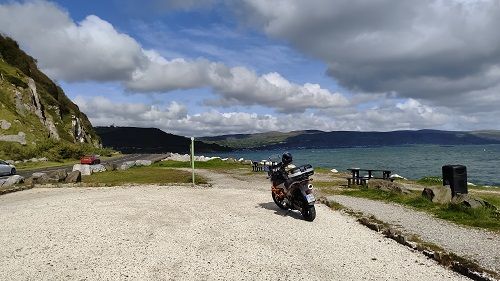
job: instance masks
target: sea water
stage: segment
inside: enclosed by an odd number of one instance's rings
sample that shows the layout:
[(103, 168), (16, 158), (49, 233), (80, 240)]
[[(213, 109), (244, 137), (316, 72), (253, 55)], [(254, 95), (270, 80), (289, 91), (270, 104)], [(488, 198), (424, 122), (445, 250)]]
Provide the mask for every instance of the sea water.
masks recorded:
[[(393, 174), (397, 174), (410, 179), (417, 179), (427, 176), (441, 176), (441, 166), (449, 164), (458, 164), (467, 166), (468, 181), (475, 184), (500, 186), (500, 145), (470, 145), (450, 146), (428, 145), (413, 145), (409, 146), (371, 147), (364, 147), (329, 149), (293, 149), (288, 151), (292, 153), (295, 165), (307, 164), (342, 171), (354, 167), (364, 169), (386, 169), (391, 170)], [(216, 153), (217, 156), (249, 159), (255, 161), (266, 160), (270, 157), (278, 157), (285, 151), (279, 150), (243, 150), (224, 153)]]

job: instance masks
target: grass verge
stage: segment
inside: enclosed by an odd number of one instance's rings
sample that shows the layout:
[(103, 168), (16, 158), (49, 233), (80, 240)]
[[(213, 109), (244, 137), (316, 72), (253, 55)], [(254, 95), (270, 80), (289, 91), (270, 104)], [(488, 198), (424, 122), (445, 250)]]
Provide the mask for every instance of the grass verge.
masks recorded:
[(64, 159), (66, 160), (59, 161), (55, 161), (35, 162), (31, 162), (21, 163), (15, 164), (17, 170), (21, 171), (23, 170), (27, 170), (45, 168), (49, 168), (63, 166), (69, 165), (78, 163), (77, 162), (77, 161), (73, 159)]
[[(219, 159), (215, 159), (205, 162), (201, 162), (195, 161), (195, 168), (206, 169), (222, 170), (233, 169), (246, 168), (250, 169), (250, 164), (244, 164), (237, 162), (233, 162), (223, 161)], [(154, 167), (173, 168), (191, 168), (191, 163), (189, 162), (175, 161), (169, 160), (167, 161), (162, 161), (155, 164), (154, 163)]]
[[(192, 181), (191, 173), (189, 172), (159, 167), (136, 167), (127, 170), (106, 172), (93, 174), (90, 176), (83, 177), (82, 181), (85, 183), (100, 184), (108, 186), (113, 186), (127, 184), (158, 184), (162, 185), (180, 183), (191, 183)], [(206, 184), (207, 180), (200, 176), (195, 176), (196, 184)]]

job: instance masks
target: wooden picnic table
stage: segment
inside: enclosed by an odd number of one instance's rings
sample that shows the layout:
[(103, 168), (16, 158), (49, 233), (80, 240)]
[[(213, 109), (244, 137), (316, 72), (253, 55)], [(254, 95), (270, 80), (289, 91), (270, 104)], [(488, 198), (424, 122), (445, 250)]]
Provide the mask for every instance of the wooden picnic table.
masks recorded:
[[(348, 185), (355, 184), (359, 185), (362, 184), (366, 184), (366, 181), (373, 178), (376, 179), (388, 180), (392, 181), (394, 180), (390, 178), (392, 171), (388, 170), (374, 169), (351, 168), (346, 170), (348, 170), (352, 173), (352, 177), (348, 178)], [(373, 176), (374, 172), (380, 172), (382, 173), (382, 177), (377, 177)], [(368, 176), (360, 176), (360, 172), (363, 172), (368, 172)]]

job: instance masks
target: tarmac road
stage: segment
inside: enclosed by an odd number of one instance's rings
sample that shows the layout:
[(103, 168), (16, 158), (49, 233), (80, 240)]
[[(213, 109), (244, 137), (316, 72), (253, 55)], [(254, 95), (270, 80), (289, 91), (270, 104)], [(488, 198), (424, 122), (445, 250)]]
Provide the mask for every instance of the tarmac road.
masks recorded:
[(317, 219), (312, 222), (303, 221), (298, 213), (279, 210), (272, 201), (269, 191), (259, 182), (241, 182), (236, 187), (224, 186), (220, 189), (217, 182), (210, 188), (171, 187), (165, 186), (144, 186), (104, 188), (64, 188), (52, 189), (38, 188), (0, 196), (0, 280), (469, 280), (464, 277), (442, 267), (435, 262), (357, 223), (354, 218), (329, 209), (323, 205), (317, 205)]
[[(127, 161), (144, 160), (151, 160), (164, 158), (165, 154), (127, 154), (122, 156), (105, 161), (104, 160), (101, 164), (109, 163), (113, 163), (119, 165)], [(17, 170), (17, 174), (22, 176), (26, 178), (30, 177), (33, 173), (42, 172), (46, 173), (52, 171), (64, 169), (71, 171), (74, 164), (69, 165), (65, 165), (56, 167), (45, 168), (41, 168), (26, 170)], [(79, 162), (75, 161), (75, 165)]]

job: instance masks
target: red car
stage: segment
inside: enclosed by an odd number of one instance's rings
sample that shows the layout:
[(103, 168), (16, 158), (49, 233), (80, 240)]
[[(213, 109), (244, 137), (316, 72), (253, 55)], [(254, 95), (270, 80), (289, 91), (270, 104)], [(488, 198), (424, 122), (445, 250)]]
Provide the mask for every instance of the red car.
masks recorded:
[(85, 155), (87, 156), (83, 156), (80, 161), (81, 164), (86, 164), (91, 165), (100, 164), (101, 162), (99, 158), (99, 156), (95, 155)]

